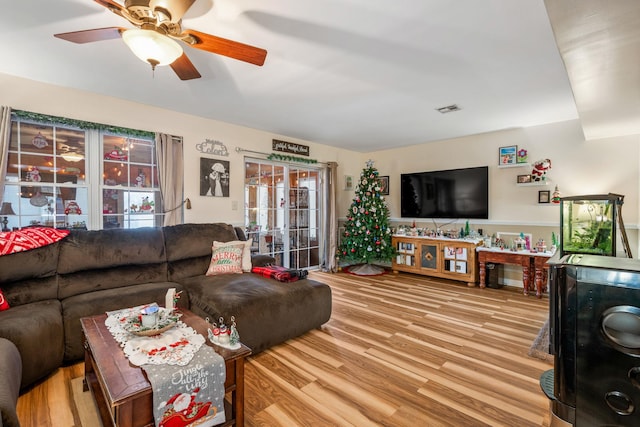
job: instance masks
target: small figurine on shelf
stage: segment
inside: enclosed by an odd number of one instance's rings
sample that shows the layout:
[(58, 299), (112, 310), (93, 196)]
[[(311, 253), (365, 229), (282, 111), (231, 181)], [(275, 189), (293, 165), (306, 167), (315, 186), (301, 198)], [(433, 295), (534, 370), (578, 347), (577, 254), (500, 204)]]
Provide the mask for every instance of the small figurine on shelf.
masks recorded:
[(217, 345), (228, 349), (235, 350), (241, 347), (239, 334), (237, 328), (234, 315), (231, 318), (231, 323), (230, 327), (227, 327), (224, 322), (224, 318), (220, 316), (218, 324), (210, 322), (208, 316), (205, 320), (209, 326), (207, 333), (209, 340), (213, 343)]
[(537, 253), (538, 252), (542, 253), (546, 252), (546, 244), (544, 240), (545, 239), (540, 238), (537, 243), (536, 246)]
[(533, 168), (531, 173), (532, 181), (535, 182), (539, 182), (546, 181), (546, 176), (547, 172), (551, 169), (551, 159), (542, 159), (537, 161), (533, 164)]
[(229, 344), (230, 339), (229, 334), (230, 331), (224, 323), (224, 321), (223, 317), (219, 317), (219, 334), (218, 341), (219, 339), (219, 344), (223, 346), (228, 346)]
[(173, 308), (176, 309), (177, 307), (177, 305), (182, 293), (182, 291), (179, 291), (175, 293), (173, 299)]
[(174, 312), (177, 308), (177, 304), (180, 298), (182, 291), (176, 292), (176, 288), (169, 288), (165, 296), (165, 309), (170, 313)]
[(556, 184), (554, 192), (552, 193), (552, 197), (551, 199), (552, 203), (557, 204), (561, 203), (560, 202), (561, 197), (560, 196), (560, 192), (558, 187)]
[(554, 231), (553, 233), (552, 231), (552, 244), (551, 251), (555, 253), (558, 247), (558, 238)]
[(235, 320), (235, 316), (232, 316), (231, 319), (230, 340), (230, 346), (233, 347), (238, 347), (240, 342), (240, 339)]
[(215, 322), (211, 323), (210, 322), (208, 316), (205, 320), (209, 326), (208, 331), (208, 337), (211, 342), (215, 344), (219, 344), (219, 340), (220, 330)]

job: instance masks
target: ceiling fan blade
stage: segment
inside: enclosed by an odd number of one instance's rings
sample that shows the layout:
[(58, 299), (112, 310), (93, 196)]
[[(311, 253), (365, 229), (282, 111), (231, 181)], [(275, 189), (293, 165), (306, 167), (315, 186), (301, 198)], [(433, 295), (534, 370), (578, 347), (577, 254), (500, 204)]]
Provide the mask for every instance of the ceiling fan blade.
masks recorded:
[(196, 0), (150, 0), (149, 5), (150, 9), (154, 11), (158, 9), (168, 12), (170, 17), (171, 22), (178, 23), (186, 12), (192, 5)]
[(127, 29), (118, 27), (109, 27), (105, 28), (86, 30), (64, 33), (54, 34), (55, 37), (66, 40), (71, 42), (83, 44), (84, 43), (94, 42), (119, 38), (121, 37), (121, 33)]
[(125, 10), (123, 6), (111, 0), (94, 0), (95, 2), (108, 9), (112, 12), (120, 16), (125, 17), (123, 13), (124, 9)]
[(187, 80), (194, 79), (202, 77), (193, 64), (184, 52), (179, 58), (169, 65), (178, 76), (182, 80)]
[(266, 50), (238, 42), (211, 35), (193, 30), (186, 30), (184, 31), (197, 41), (189, 46), (199, 49), (218, 54), (260, 66), (263, 66), (267, 54)]

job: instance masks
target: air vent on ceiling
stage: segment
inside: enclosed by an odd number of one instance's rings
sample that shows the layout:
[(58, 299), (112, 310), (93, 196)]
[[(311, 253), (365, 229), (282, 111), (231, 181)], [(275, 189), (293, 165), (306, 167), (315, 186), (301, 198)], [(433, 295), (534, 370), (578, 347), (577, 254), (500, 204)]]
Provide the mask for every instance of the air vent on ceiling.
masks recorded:
[(443, 106), (445, 107), (436, 108), (437, 111), (443, 114), (458, 111), (462, 109), (456, 104), (451, 104), (453, 105)]

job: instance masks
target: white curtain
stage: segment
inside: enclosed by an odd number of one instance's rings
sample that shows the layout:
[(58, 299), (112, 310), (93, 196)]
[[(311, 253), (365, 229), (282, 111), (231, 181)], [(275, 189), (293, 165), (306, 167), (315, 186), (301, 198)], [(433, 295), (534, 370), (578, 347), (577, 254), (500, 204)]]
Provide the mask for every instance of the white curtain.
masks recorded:
[(338, 166), (337, 162), (327, 162), (327, 173), (326, 200), (325, 219), (327, 240), (324, 249), (324, 255), (321, 270), (327, 272), (336, 272), (337, 268), (336, 257), (338, 232), (337, 215), (336, 187), (337, 183), (337, 170)]
[(184, 179), (183, 146), (181, 138), (165, 134), (157, 133), (155, 134), (158, 171), (160, 188), (165, 215), (164, 221), (164, 225), (174, 225), (183, 223), (183, 216), (184, 192), (183, 183)]
[(3, 200), (5, 181), (8, 163), (8, 154), (10, 134), (11, 124), (11, 108), (6, 106), (0, 106), (0, 201)]

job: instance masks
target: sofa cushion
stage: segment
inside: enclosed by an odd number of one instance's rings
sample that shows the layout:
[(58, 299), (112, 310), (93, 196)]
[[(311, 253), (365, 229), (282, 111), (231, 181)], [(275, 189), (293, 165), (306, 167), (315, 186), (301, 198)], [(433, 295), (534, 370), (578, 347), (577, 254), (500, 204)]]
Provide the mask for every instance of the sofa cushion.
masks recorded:
[(20, 389), (20, 385), (22, 373), (22, 364), (20, 354), (16, 346), (9, 340), (0, 337), (0, 377), (2, 380), (2, 385), (0, 388), (0, 426), (11, 427), (19, 427), (20, 425), (16, 411), (16, 407)]
[(86, 270), (100, 269), (130, 265), (153, 264), (166, 261), (164, 246), (164, 241), (161, 228), (146, 227), (135, 229), (117, 229), (90, 231), (84, 230), (73, 230), (69, 237), (61, 242), (60, 252), (57, 270), (58, 274), (66, 274)]
[(40, 248), (8, 255), (0, 256), (0, 282), (8, 302), (12, 307), (18, 305), (58, 298), (57, 279), (55, 275), (57, 266), (60, 242)]
[(135, 286), (140, 283), (165, 282), (167, 278), (167, 266), (165, 262), (160, 264), (146, 264), (122, 266), (115, 268), (98, 269), (58, 275), (58, 281), (59, 291), (58, 298), (63, 299), (75, 295), (102, 290), (119, 288), (124, 289), (128, 287)]
[(62, 299), (78, 294), (100, 290), (124, 287), (149, 282), (165, 282), (167, 278), (166, 261), (162, 229), (149, 227), (136, 229), (119, 229), (92, 231), (74, 230), (68, 238), (61, 242), (58, 270), (59, 290), (58, 297)]
[[(180, 284), (171, 282), (158, 282), (156, 283), (144, 283), (133, 286), (121, 288), (102, 290), (72, 296), (62, 300), (63, 323), (65, 328), (64, 347), (64, 361), (69, 362), (81, 360), (84, 356), (80, 318), (104, 313), (110, 311), (155, 302), (164, 307), (166, 293), (169, 288), (175, 288), (177, 293), (185, 289)], [(178, 307), (189, 307), (189, 295), (184, 291), (178, 301)]]
[(21, 385), (23, 389), (49, 374), (59, 367), (62, 363), (64, 334), (62, 324), (61, 303), (57, 300), (48, 300), (13, 307), (9, 310), (0, 312), (0, 336), (13, 342), (19, 350), (22, 360), (22, 374)]
[(192, 311), (200, 316), (217, 319), (221, 316), (226, 319), (235, 316), (241, 341), (253, 350), (254, 354), (279, 343), (302, 334), (327, 322), (331, 315), (331, 290), (329, 285), (306, 279), (290, 283), (283, 283), (254, 274), (241, 274), (243, 275), (202, 276), (184, 279), (183, 284), (189, 294)]
[(211, 249), (213, 241), (225, 242), (239, 240), (232, 224), (212, 223), (210, 224), (182, 224), (163, 227), (168, 264), (168, 280), (180, 282), (182, 278), (200, 276), (207, 271), (212, 254)]

